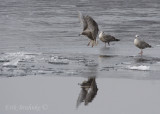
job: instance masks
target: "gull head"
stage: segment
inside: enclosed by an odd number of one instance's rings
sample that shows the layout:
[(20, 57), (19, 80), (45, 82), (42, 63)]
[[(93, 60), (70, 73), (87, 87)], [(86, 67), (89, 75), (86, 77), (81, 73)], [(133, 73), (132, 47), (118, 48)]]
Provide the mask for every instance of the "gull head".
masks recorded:
[(84, 31), (83, 32), (79, 34), (79, 36), (84, 35), (86, 35)]
[(104, 32), (102, 30), (99, 35), (99, 39), (100, 38), (104, 35)]
[(135, 35), (135, 38), (138, 38), (139, 36), (140, 35)]

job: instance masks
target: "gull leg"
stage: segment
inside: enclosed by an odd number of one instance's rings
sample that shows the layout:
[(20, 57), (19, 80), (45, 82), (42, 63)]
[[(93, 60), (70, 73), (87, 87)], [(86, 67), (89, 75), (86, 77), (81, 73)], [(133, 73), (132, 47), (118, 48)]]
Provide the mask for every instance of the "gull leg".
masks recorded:
[(143, 50), (141, 50), (141, 57), (143, 54)]
[(142, 48), (141, 51), (139, 54), (142, 56), (143, 52)]
[(108, 42), (109, 47), (110, 45), (110, 43)]
[(105, 48), (106, 46), (106, 41), (105, 43)]
[(92, 41), (92, 48), (94, 45), (95, 41)]
[(98, 41), (96, 41), (96, 47), (98, 45)]
[(141, 54), (141, 50), (140, 52), (137, 54)]
[(97, 46), (98, 43), (95, 39), (93, 42), (95, 43), (93, 44)]
[(86, 45), (89, 46), (91, 41), (88, 41), (90, 42)]
[(96, 41), (94, 39), (93, 41), (93, 45), (96, 45)]

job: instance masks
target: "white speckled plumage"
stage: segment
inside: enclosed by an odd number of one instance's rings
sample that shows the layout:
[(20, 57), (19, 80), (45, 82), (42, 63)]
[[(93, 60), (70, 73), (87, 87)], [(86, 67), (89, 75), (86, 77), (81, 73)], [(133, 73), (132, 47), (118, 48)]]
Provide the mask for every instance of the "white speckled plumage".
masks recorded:
[(142, 52), (138, 53), (142, 55), (143, 53), (142, 49), (149, 48), (153, 47), (147, 43), (146, 42), (139, 39), (137, 38), (140, 36), (136, 35), (134, 41), (134, 45), (140, 49), (142, 50), (140, 51)]

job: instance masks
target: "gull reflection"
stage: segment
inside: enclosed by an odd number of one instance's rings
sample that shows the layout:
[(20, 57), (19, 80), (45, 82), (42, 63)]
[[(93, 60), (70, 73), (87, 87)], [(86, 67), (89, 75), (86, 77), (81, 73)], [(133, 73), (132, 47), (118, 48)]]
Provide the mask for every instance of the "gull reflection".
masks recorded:
[(80, 85), (81, 86), (81, 90), (78, 98), (76, 107), (78, 108), (81, 103), (84, 102), (84, 105), (88, 105), (88, 103), (92, 102), (92, 101), (95, 97), (97, 94), (98, 89), (97, 86), (96, 82), (95, 77), (89, 77), (87, 81), (83, 81)]

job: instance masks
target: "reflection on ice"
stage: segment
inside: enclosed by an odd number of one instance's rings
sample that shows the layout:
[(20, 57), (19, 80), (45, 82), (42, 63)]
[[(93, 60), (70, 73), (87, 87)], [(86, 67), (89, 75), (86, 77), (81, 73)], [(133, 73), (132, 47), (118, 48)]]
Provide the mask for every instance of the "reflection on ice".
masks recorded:
[(141, 57), (135, 57), (135, 62), (140, 63), (151, 63), (149, 64), (154, 63), (155, 63), (159, 61), (160, 61), (160, 58), (152, 57), (143, 56)]
[(97, 86), (96, 82), (95, 77), (91, 77), (90, 79), (89, 77), (87, 81), (83, 81), (80, 85), (81, 87), (81, 91), (78, 98), (76, 106), (78, 108), (81, 103), (84, 102), (85, 105), (88, 105), (88, 103), (92, 102), (92, 101), (95, 97), (97, 94), (98, 89)]

